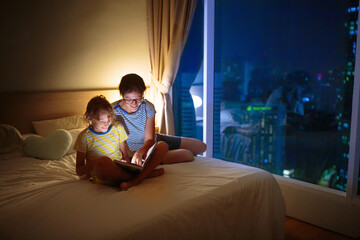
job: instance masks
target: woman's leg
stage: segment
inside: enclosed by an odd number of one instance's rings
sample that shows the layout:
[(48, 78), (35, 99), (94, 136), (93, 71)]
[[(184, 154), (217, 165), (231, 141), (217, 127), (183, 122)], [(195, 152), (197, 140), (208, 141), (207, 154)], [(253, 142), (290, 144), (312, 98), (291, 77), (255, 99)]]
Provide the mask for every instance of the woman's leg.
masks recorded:
[(205, 143), (199, 140), (194, 138), (182, 137), (181, 138), (180, 149), (186, 149), (192, 152), (192, 154), (196, 156), (197, 155), (201, 153), (205, 152), (205, 151), (207, 147)]
[(194, 155), (190, 150), (184, 149), (177, 149), (173, 150), (170, 150), (166, 155), (163, 161), (163, 164), (171, 164), (185, 162), (189, 162), (194, 160)]
[(168, 146), (165, 142), (161, 141), (156, 145), (155, 150), (152, 156), (149, 160), (146, 166), (136, 177), (129, 180), (121, 183), (119, 187), (123, 190), (126, 190), (131, 187), (140, 183), (146, 178), (159, 176), (164, 174), (164, 170), (163, 168), (155, 169), (163, 160), (168, 151)]
[[(156, 134), (158, 135), (156, 137), (158, 141), (163, 141), (167, 143), (169, 147), (169, 150), (186, 150), (190, 151), (193, 155), (197, 155), (201, 153), (205, 152), (206, 148), (207, 147), (205, 143), (199, 140), (194, 138), (184, 137), (175, 136), (160, 134)], [(176, 162), (190, 161), (186, 152), (187, 151), (178, 151), (182, 153), (177, 153), (179, 158), (183, 158), (184, 156), (186, 160), (179, 160)], [(193, 159), (192, 156), (190, 159)]]

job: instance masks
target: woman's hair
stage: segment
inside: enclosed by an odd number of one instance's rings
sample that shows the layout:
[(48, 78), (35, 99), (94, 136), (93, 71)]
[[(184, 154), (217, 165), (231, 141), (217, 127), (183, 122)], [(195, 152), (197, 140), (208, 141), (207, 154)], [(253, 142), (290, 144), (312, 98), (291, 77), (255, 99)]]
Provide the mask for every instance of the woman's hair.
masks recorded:
[(110, 103), (106, 98), (106, 97), (102, 95), (99, 95), (94, 97), (88, 102), (86, 111), (84, 115), (86, 121), (88, 121), (91, 125), (91, 122), (95, 120), (99, 120), (99, 113), (102, 111), (107, 111), (109, 119), (113, 122), (115, 120), (115, 116), (112, 105)]
[(134, 91), (143, 94), (146, 89), (146, 88), (145, 84), (143, 80), (139, 75), (133, 73), (123, 76), (122, 78), (119, 85), (119, 91), (121, 96), (123, 96), (127, 93)]

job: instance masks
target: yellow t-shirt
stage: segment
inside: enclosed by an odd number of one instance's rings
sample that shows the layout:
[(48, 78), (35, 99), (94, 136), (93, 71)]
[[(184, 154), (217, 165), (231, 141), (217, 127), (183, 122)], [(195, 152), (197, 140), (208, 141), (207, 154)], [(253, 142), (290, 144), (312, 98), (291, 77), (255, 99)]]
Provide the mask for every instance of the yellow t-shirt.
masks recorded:
[(122, 154), (120, 150), (120, 143), (126, 140), (128, 136), (124, 128), (121, 124), (114, 124), (109, 127), (108, 132), (102, 133), (98, 133), (94, 131), (91, 127), (86, 128), (79, 134), (75, 143), (74, 148), (77, 151), (82, 152), (86, 154), (86, 159), (91, 160), (102, 156), (106, 156), (112, 159), (112, 160), (117, 159), (119, 160), (122, 159)]

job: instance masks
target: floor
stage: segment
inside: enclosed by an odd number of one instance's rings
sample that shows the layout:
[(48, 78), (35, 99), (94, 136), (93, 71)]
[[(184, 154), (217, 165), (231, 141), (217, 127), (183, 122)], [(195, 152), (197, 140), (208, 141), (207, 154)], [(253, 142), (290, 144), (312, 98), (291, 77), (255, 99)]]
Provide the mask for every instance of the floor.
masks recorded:
[(285, 240), (352, 240), (354, 239), (339, 234), (334, 232), (329, 231), (301, 221), (288, 217), (286, 218), (285, 229)]

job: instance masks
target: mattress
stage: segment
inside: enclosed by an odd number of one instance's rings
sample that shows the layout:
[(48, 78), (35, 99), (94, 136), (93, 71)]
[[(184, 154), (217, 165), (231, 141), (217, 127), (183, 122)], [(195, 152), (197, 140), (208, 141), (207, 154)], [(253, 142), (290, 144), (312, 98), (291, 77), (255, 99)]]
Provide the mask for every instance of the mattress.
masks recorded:
[(192, 162), (160, 166), (165, 169), (165, 174), (156, 178), (150, 178), (124, 192), (116, 187), (94, 184), (86, 180), (80, 180), (75, 173), (75, 154), (70, 154), (59, 160), (50, 161), (24, 157), (0, 161), (0, 239), (169, 239), (284, 239), (285, 203), (279, 187), (272, 174), (263, 170), (212, 158), (196, 157)]

